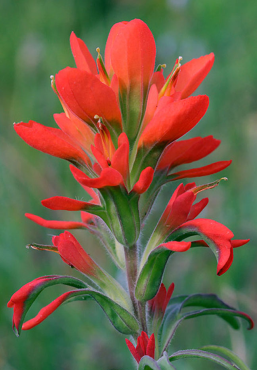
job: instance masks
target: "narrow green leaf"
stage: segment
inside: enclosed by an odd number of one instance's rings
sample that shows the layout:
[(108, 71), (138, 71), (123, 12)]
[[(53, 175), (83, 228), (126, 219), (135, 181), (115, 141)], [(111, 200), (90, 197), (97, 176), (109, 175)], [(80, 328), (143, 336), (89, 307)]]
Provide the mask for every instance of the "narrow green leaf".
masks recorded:
[(252, 324), (249, 318), (243, 313), (232, 309), (212, 308), (204, 309), (190, 312), (182, 314), (180, 311), (180, 305), (173, 305), (167, 315), (165, 315), (161, 328), (160, 327), (161, 345), (162, 351), (166, 349), (174, 336), (176, 331), (178, 327), (182, 322), (183, 320), (188, 319), (194, 318), (199, 316), (212, 315), (216, 315), (221, 317), (226, 320), (230, 324), (232, 323), (225, 319), (230, 316), (231, 317), (239, 317), (247, 320), (250, 325)]
[[(234, 308), (228, 305), (220, 299), (219, 299), (217, 295), (213, 294), (195, 294), (187, 297), (181, 304), (180, 313), (184, 307), (194, 307), (213, 308), (221, 308), (235, 310)], [(232, 316), (227, 316), (223, 317), (222, 315), (218, 315), (226, 321), (235, 329), (239, 329), (240, 325), (237, 319)]]
[(182, 350), (172, 354), (169, 358), (170, 362), (185, 358), (200, 358), (209, 360), (222, 366), (226, 369), (231, 370), (236, 370), (234, 369), (240, 370), (240, 368), (227, 360), (215, 354), (205, 351), (194, 349), (190, 349), (192, 350)]
[(220, 355), (224, 355), (232, 362), (236, 365), (237, 365), (240, 370), (250, 370), (250, 368), (234, 353), (230, 350), (224, 347), (213, 345), (209, 345), (201, 348), (201, 350), (206, 351), (212, 351), (216, 352)]

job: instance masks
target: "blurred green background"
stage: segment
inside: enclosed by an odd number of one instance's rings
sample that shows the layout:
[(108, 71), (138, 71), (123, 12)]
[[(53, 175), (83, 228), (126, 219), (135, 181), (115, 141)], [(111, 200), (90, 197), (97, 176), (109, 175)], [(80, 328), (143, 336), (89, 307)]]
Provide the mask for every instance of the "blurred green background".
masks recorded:
[[(0, 58), (1, 88), (0, 93), (0, 143), (1, 153), (0, 162), (1, 232), (0, 285), (0, 369), (7, 370), (56, 370), (131, 370), (133, 362), (122, 335), (117, 334), (99, 308), (92, 302), (75, 302), (61, 307), (42, 324), (16, 338), (11, 329), (12, 310), (6, 308), (6, 304), (12, 294), (25, 283), (41, 275), (60, 274), (71, 274), (70, 269), (55, 255), (26, 249), (25, 245), (30, 242), (49, 243), (52, 235), (59, 232), (40, 227), (25, 218), (24, 213), (29, 212), (51, 219), (72, 219), (73, 215), (45, 210), (40, 203), (41, 199), (56, 195), (83, 197), (82, 191), (70, 174), (67, 163), (36, 151), (25, 144), (14, 132), (12, 123), (32, 119), (49, 126), (54, 125), (53, 113), (62, 111), (59, 101), (51, 89), (49, 76), (68, 65), (75, 66), (69, 47), (69, 36), (72, 30), (86, 42), (92, 54), (96, 57), (95, 48), (99, 46), (103, 54), (106, 38), (111, 27), (115, 22), (140, 18), (146, 22), (155, 36), (157, 47), (157, 63), (167, 63), (167, 73), (179, 55), (183, 55), (183, 62), (213, 51), (217, 57), (212, 71), (197, 92), (210, 95), (210, 107), (205, 117), (190, 135), (212, 135), (223, 141), (221, 146), (208, 162), (218, 160), (233, 159), (233, 164), (220, 174), (197, 180), (197, 184), (212, 181), (221, 176), (227, 176), (230, 180), (209, 192), (210, 203), (203, 216), (222, 222), (232, 230), (237, 238), (252, 238), (247, 246), (235, 250), (235, 259), (229, 271), (221, 277), (216, 277), (216, 260), (209, 250), (193, 250), (174, 257), (169, 263), (165, 277), (165, 285), (175, 282), (175, 294), (206, 292), (217, 293), (230, 304), (248, 312), (257, 322), (257, 268), (257, 235), (256, 231), (257, 215), (256, 179), (257, 111), (257, 29), (256, 25), (257, 1), (189, 0), (91, 0), (22, 1), (0, 0), (1, 47)], [(194, 348), (207, 344), (216, 344), (228, 346), (247, 362), (251, 369), (257, 369), (257, 331), (247, 332), (244, 326), (239, 332), (232, 331), (218, 318), (203, 317), (189, 321), (180, 327), (172, 344), (171, 350)], [(111, 273), (116, 274), (116, 270), (97, 241), (88, 233), (79, 230), (76, 235), (90, 254)], [(64, 291), (60, 286), (43, 293), (31, 309), (31, 315)], [(176, 363), (177, 368), (181, 370), (220, 368), (204, 361), (192, 360)], [(167, 187), (161, 195), (159, 205), (155, 209), (155, 214), (160, 213), (171, 194), (171, 187)]]

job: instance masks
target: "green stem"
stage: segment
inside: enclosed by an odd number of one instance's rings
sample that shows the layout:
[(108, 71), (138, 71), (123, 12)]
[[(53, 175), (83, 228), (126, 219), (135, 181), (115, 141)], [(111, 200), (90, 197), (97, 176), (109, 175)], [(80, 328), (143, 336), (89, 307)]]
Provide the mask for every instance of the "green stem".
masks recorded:
[(144, 302), (138, 302), (138, 306), (139, 316), (143, 332), (144, 331), (147, 335), (148, 333), (147, 323), (146, 316), (146, 303)]
[(137, 276), (137, 262), (138, 264), (137, 257), (137, 246), (135, 245), (131, 247), (124, 247), (126, 265), (126, 269), (128, 286), (130, 296), (135, 314), (137, 318), (139, 318), (138, 305), (137, 301), (135, 297), (135, 287)]

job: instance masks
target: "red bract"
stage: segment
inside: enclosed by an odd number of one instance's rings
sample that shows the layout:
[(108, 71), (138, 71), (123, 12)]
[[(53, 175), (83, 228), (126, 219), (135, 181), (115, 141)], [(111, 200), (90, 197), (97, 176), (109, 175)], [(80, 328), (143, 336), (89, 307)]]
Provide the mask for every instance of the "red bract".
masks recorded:
[(155, 341), (154, 334), (151, 335), (150, 338), (148, 336), (143, 330), (141, 334), (137, 339), (137, 344), (136, 348), (128, 339), (125, 339), (127, 345), (129, 349), (135, 360), (139, 363), (142, 357), (146, 355), (154, 359), (155, 347)]
[(198, 87), (210, 71), (213, 65), (214, 61), (214, 55), (212, 52), (211, 54), (192, 60), (188, 62), (181, 66), (180, 71), (177, 78), (174, 90), (181, 93), (181, 100), (191, 95)]
[(59, 235), (52, 238), (53, 245), (57, 248), (60, 255), (65, 262), (71, 266), (75, 268), (84, 274), (88, 276), (97, 277), (99, 268), (92, 259), (85, 251), (81, 246), (73, 235), (70, 232), (66, 231)]
[(7, 305), (8, 307), (12, 307), (14, 309), (13, 320), (13, 327), (14, 329), (15, 327), (18, 332), (21, 320), (21, 319), (24, 313), (24, 306), (26, 301), (34, 291), (38, 288), (45, 282), (55, 278), (56, 277), (50, 276), (52, 277), (43, 277), (38, 278), (31, 282), (25, 285), (13, 295)]
[(240, 246), (247, 243), (250, 240), (236, 241), (232, 241), (234, 234), (225, 226), (213, 220), (205, 219), (195, 219), (208, 204), (208, 198), (203, 199), (197, 203), (193, 204), (196, 199), (196, 195), (203, 190), (210, 189), (218, 185), (219, 181), (196, 187), (195, 183), (191, 183), (186, 185), (180, 184), (173, 194), (150, 239), (143, 256), (143, 261), (145, 261), (150, 252), (154, 250), (157, 246), (169, 249), (169, 243), (174, 243), (171, 241), (163, 243), (167, 238), (174, 241), (187, 238), (188, 236), (197, 235), (204, 239), (205, 242), (192, 242), (196, 245), (200, 245), (209, 246), (215, 255), (218, 263), (217, 268), (217, 274), (220, 275), (226, 272), (232, 264), (233, 258), (233, 249), (236, 245)]
[(81, 150), (74, 140), (73, 140), (61, 130), (49, 127), (44, 126), (34, 121), (30, 121), (27, 123), (22, 122), (14, 124), (14, 128), (18, 135), (28, 144), (34, 148), (41, 151), (56, 157), (62, 158), (71, 161), (69, 162), (77, 163), (83, 165), (88, 165), (90, 162), (89, 158), (86, 153)]
[(152, 317), (153, 316), (159, 316), (163, 317), (165, 313), (166, 309), (174, 290), (174, 283), (171, 284), (167, 291), (165, 285), (162, 283), (156, 295), (153, 299), (149, 300), (148, 302)]
[(184, 135), (194, 127), (204, 115), (206, 113), (209, 103), (208, 97), (203, 95), (204, 96), (191, 97), (187, 99), (175, 102), (173, 102), (171, 98), (165, 97), (162, 99), (166, 99), (165, 103), (162, 108), (158, 108), (152, 119), (148, 124), (143, 132), (139, 142), (139, 146), (153, 146), (154, 144), (163, 142), (167, 145), (176, 140)]

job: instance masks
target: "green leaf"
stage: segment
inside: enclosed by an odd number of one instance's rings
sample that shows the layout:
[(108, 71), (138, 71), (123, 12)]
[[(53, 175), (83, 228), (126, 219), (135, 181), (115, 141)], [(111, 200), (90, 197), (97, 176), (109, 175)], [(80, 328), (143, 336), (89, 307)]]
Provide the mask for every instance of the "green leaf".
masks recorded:
[(88, 289), (83, 289), (76, 292), (67, 299), (73, 298), (79, 296), (83, 297), (88, 295), (92, 297), (101, 307), (116, 330), (124, 334), (136, 334), (139, 330), (139, 326), (137, 321), (134, 316), (133, 316), (124, 308), (105, 295), (101, 293), (94, 290)]
[(142, 269), (138, 278), (135, 290), (135, 294), (136, 298), (140, 301), (147, 301), (153, 298), (157, 293), (162, 280), (162, 278), (166, 264), (171, 254), (175, 253), (174, 252), (164, 247), (158, 247), (151, 252), (147, 260)]
[[(182, 303), (180, 308), (180, 312), (184, 307), (193, 307), (214, 308), (221, 308), (235, 310), (234, 308), (228, 305), (220, 299), (219, 299), (217, 295), (213, 294), (195, 294), (187, 297)], [(240, 326), (238, 320), (235, 318), (226, 316), (218, 315), (226, 321), (235, 329), (239, 329)]]
[(209, 360), (220, 365), (226, 369), (231, 370), (241, 370), (239, 367), (233, 364), (227, 360), (215, 354), (205, 351), (195, 349), (192, 349), (188, 350), (182, 350), (172, 354), (169, 358), (170, 362), (185, 358), (200, 358)]
[[(252, 322), (249, 316), (240, 311), (238, 311), (224, 303), (215, 295), (209, 294), (205, 295), (199, 294), (187, 296), (184, 300), (182, 296), (173, 298), (170, 303), (166, 311), (159, 333), (161, 352), (166, 349), (174, 336), (177, 329), (183, 320), (206, 315), (216, 315), (220, 317), (233, 327), (234, 329), (238, 329), (240, 327), (237, 317), (247, 320), (249, 324), (249, 328), (252, 328)], [(182, 313), (182, 309), (191, 306), (203, 307), (205, 309)]]
[(154, 359), (148, 356), (143, 356), (139, 363), (138, 370), (163, 370), (160, 367)]
[(230, 361), (236, 365), (237, 365), (240, 370), (250, 370), (250, 368), (234, 353), (230, 350), (224, 347), (213, 345), (209, 345), (201, 348), (201, 350), (206, 351), (212, 351), (216, 352), (220, 355), (225, 355)]

